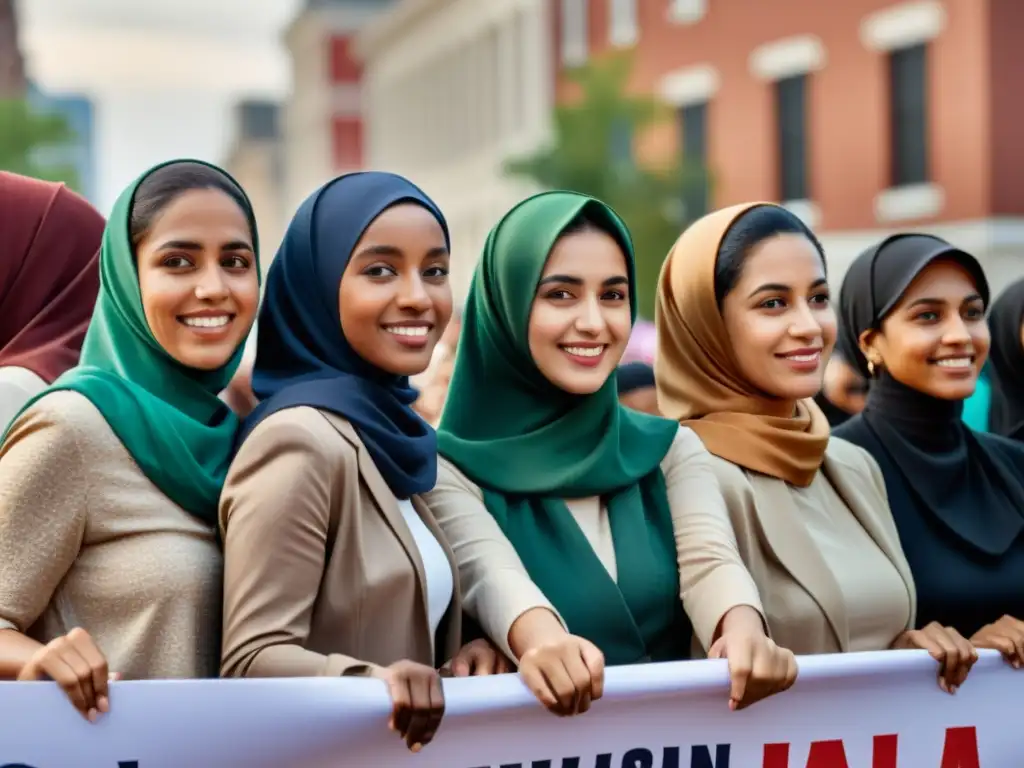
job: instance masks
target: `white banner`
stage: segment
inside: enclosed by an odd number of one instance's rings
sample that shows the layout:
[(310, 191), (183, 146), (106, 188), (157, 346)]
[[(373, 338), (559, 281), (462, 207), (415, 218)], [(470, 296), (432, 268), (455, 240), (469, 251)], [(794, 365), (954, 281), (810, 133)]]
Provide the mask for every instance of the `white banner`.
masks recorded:
[(965, 685), (953, 696), (940, 691), (935, 680), (936, 664), (922, 652), (884, 652), (800, 658), (800, 677), (792, 690), (740, 712), (728, 711), (726, 663), (721, 660), (609, 668), (604, 698), (582, 717), (558, 718), (544, 711), (514, 675), (445, 681), (447, 713), (435, 740), (419, 754), (411, 754), (386, 726), (390, 705), (382, 682), (362, 679), (300, 679), (122, 682), (112, 686), (111, 712), (94, 725), (84, 721), (53, 683), (0, 683), (0, 768), (402, 768), (406, 766), (456, 768), (1018, 768), (1024, 764), (1024, 723), (1019, 712), (1024, 696), (1024, 671), (1015, 671), (993, 652), (984, 652)]

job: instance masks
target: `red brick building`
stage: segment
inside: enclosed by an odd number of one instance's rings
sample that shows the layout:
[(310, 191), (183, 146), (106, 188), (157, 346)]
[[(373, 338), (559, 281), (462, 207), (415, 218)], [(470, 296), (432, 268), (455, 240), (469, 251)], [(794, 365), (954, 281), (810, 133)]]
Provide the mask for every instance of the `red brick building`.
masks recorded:
[[(634, 47), (633, 88), (659, 94), (676, 109), (676, 124), (635, 141), (642, 158), (676, 150), (707, 166), (712, 177), (711, 206), (759, 199), (786, 202), (819, 232), (839, 272), (861, 248), (891, 231), (922, 229), (944, 236), (982, 257), (996, 285), (1024, 273), (1024, 107), (1019, 91), (1024, 75), (1024, 3), (1019, 0), (677, 0), (556, 0), (556, 38), (563, 66), (578, 64), (613, 47)], [(570, 97), (564, 81), (559, 92)]]

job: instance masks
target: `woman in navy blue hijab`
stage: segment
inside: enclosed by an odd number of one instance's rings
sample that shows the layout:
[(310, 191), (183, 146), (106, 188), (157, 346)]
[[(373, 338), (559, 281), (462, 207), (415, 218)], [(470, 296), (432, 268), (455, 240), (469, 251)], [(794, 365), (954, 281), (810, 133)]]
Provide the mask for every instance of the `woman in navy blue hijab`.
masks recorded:
[[(262, 402), (244, 423), (240, 437), (242, 441), (259, 423), (277, 411), (305, 404), (341, 415), (352, 423), (391, 490), (401, 499), (432, 489), (436, 480), (437, 445), (435, 432), (410, 408), (417, 396), (408, 379), (425, 367), (451, 316), (452, 297), (447, 278), (449, 238), (445, 219), (435, 204), (405, 178), (385, 173), (359, 173), (337, 179), (305, 202), (293, 219), (268, 278), (266, 293), (259, 320), (259, 334), (252, 390)], [(432, 303), (430, 311), (406, 313), (429, 330), (421, 336), (395, 335), (373, 316), (362, 326), (364, 297), (372, 291), (394, 292), (387, 284), (398, 285), (395, 263), (371, 264), (369, 278), (344, 313), (353, 314), (351, 328), (345, 328), (338, 287), (362, 234), (385, 210), (404, 203), (404, 210), (411, 210), (432, 237), (426, 256), (434, 259), (422, 277), (422, 300)], [(377, 243), (370, 254), (395, 261), (397, 248), (391, 243)], [(348, 339), (367, 342), (360, 355)], [(373, 301), (368, 311), (377, 313), (379, 301)]]
[(452, 314), (448, 228), (438, 207), (415, 185), (394, 174), (368, 172), (343, 176), (325, 185), (302, 204), (292, 221), (269, 273), (261, 315), (252, 389), (262, 402), (246, 420), (221, 500), (219, 517), (225, 545), (225, 603), (222, 675), (244, 677), (363, 675), (385, 680), (395, 704), (390, 724), (414, 751), (430, 742), (445, 709), (438, 668), (459, 674), (504, 672), (508, 663), (484, 640), (462, 647), (461, 601), (454, 555), (420, 496), (436, 481), (436, 433), (410, 407), (416, 396), (407, 378), (425, 370)]

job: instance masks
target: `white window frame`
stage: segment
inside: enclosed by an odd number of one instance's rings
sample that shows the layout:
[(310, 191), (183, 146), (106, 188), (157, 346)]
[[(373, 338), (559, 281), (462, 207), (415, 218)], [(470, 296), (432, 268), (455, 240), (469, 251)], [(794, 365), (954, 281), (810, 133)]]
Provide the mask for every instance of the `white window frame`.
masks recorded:
[(710, 102), (718, 91), (720, 86), (720, 76), (718, 71), (712, 64), (700, 64), (668, 72), (660, 81), (658, 90), (660, 97), (669, 105), (678, 108), (700, 103)]
[[(773, 82), (795, 76), (811, 74), (824, 68), (827, 62), (826, 52), (822, 39), (813, 35), (796, 35), (768, 42), (757, 47), (751, 52), (748, 62), (749, 70), (754, 77), (764, 82)], [(782, 200), (782, 205), (803, 221), (809, 228), (814, 229), (821, 223), (821, 212), (819, 206), (811, 199)], [(810, 152), (809, 145), (805, 151)]]
[(947, 23), (947, 15), (945, 7), (937, 0), (912, 0), (873, 13), (863, 19), (860, 28), (860, 36), (863, 45), (870, 50), (885, 52), (929, 42), (937, 37), (945, 30)]
[(561, 48), (561, 58), (563, 66), (574, 67), (586, 63), (589, 54), (588, 37), (589, 24), (587, 0), (561, 0), (560, 6)]
[(797, 75), (808, 74), (822, 69), (826, 63), (826, 53), (822, 40), (814, 35), (799, 35), (780, 39), (760, 45), (752, 51), (749, 57), (749, 70), (758, 79), (766, 81), (774, 81)]
[(945, 196), (943, 187), (933, 182), (921, 183), (889, 188), (877, 194), (874, 200), (874, 208), (877, 221), (884, 223), (892, 223), (918, 219), (928, 219), (940, 215), (945, 205)]
[(608, 0), (609, 18), (609, 43), (615, 47), (629, 47), (635, 45), (639, 37), (638, 20), (638, 5), (637, 0)]
[(707, 8), (708, 0), (669, 0), (667, 19), (671, 22), (679, 24), (693, 24), (698, 22), (703, 19), (707, 12)]
[[(869, 15), (862, 20), (860, 28), (861, 43), (868, 49), (880, 53), (891, 54), (894, 50), (932, 42), (944, 32), (948, 23), (946, 8), (940, 0), (909, 0)], [(874, 205), (876, 220), (888, 224), (939, 217), (945, 208), (946, 198), (943, 186), (933, 180), (884, 189), (875, 196)]]

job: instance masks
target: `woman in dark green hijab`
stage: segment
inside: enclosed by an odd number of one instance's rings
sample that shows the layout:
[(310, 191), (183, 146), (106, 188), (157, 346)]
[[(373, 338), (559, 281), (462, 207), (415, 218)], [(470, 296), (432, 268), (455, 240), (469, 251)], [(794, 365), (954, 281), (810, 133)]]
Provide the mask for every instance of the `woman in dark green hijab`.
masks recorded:
[(251, 205), (238, 184), (219, 168), (196, 161), (176, 161), (155, 167), (135, 181), (117, 200), (104, 233), (100, 256), (101, 289), (78, 365), (31, 402), (11, 424), (0, 448), (0, 679), (55, 679), (89, 720), (108, 710), (107, 683), (110, 672), (126, 678), (184, 678), (216, 676), (218, 670), (222, 562), (215, 531), (217, 505), (239, 422), (218, 396), (237, 368), (259, 301), (258, 243)]
[[(597, 200), (570, 192), (547, 192), (520, 202), (490, 233), (470, 290), (448, 398), (438, 431), (440, 462), (438, 484), (428, 500), (456, 554), (467, 609), (496, 643), (506, 642), (513, 659), (540, 652), (534, 649), (577, 644), (563, 655), (576, 661), (594, 646), (608, 665), (689, 659), (694, 623), (708, 624), (701, 635), (714, 638), (711, 655), (729, 657), (733, 681), (732, 706), (740, 707), (790, 685), (795, 677), (794, 657), (766, 638), (756, 589), (740, 558), (731, 531), (714, 530), (704, 509), (724, 503), (699, 438), (676, 423), (624, 407), (618, 401), (614, 373), (628, 341), (636, 310), (634, 260), (629, 232), (615, 212)], [(563, 689), (577, 701), (593, 695), (594, 669), (578, 663), (569, 669)], [(550, 602), (548, 611), (521, 611), (521, 595), (529, 593), (528, 581)], [(571, 635), (558, 638), (559, 622)]]

